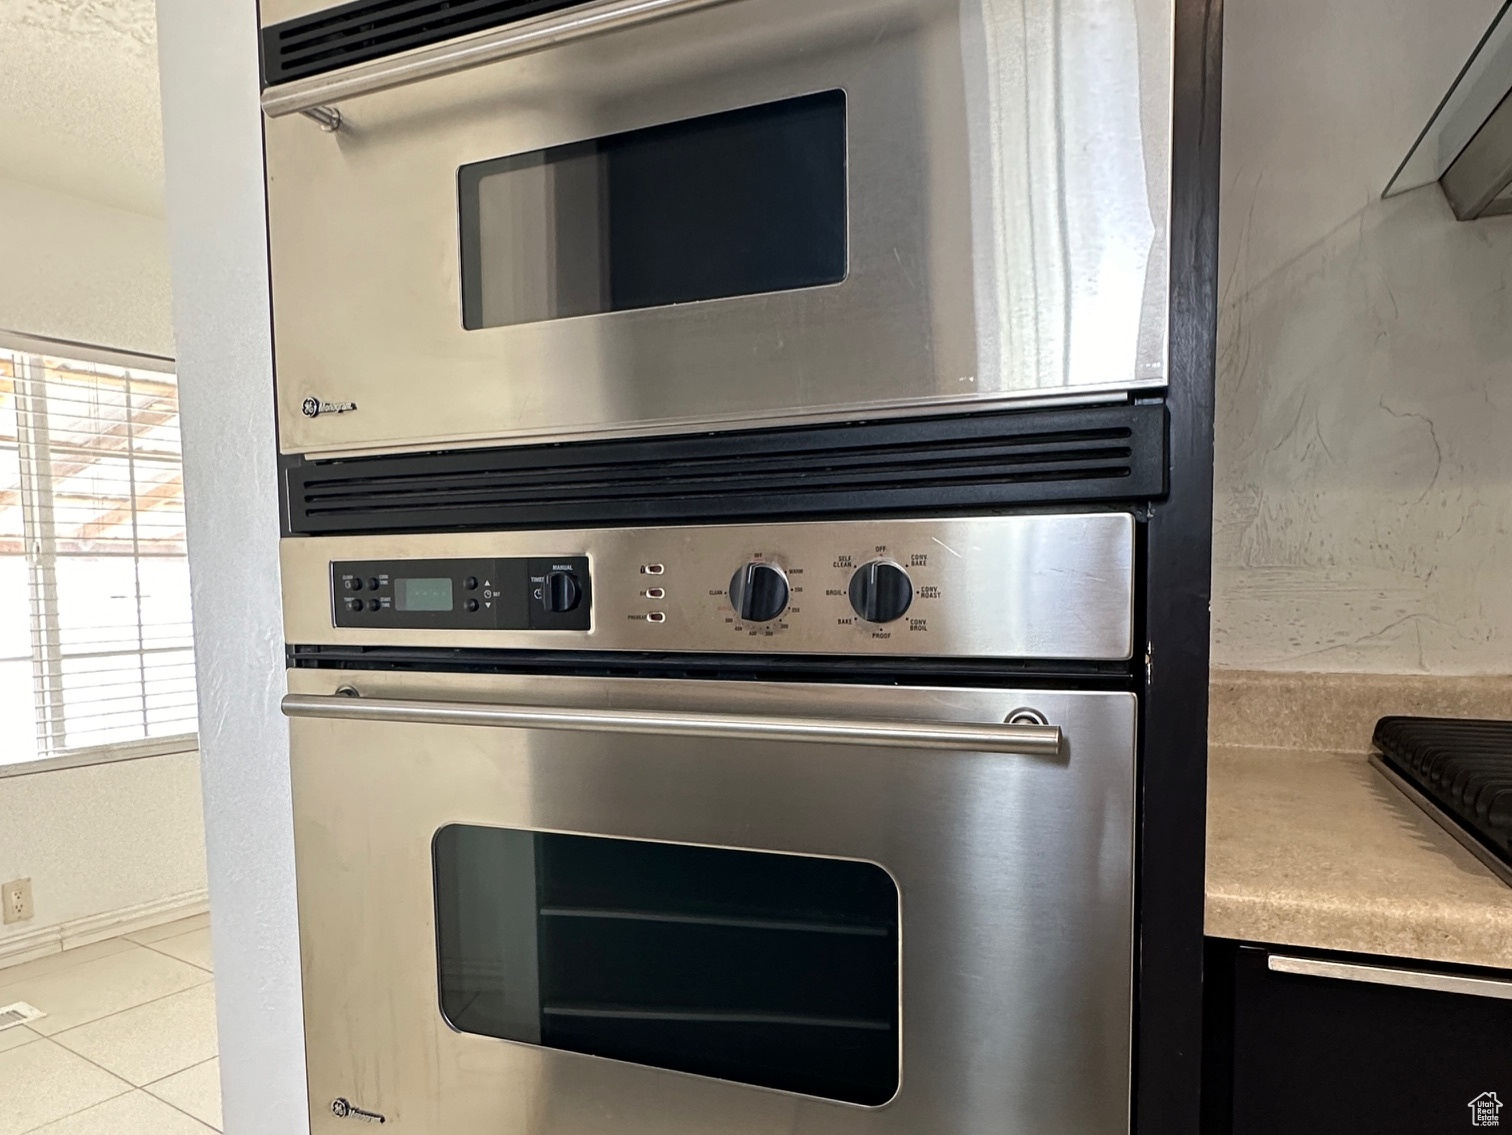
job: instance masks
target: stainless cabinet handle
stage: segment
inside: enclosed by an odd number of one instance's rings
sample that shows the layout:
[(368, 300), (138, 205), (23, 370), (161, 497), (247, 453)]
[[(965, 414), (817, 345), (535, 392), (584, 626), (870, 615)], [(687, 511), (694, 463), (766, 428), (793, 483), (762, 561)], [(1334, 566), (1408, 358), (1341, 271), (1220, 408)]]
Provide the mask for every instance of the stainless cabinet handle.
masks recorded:
[(263, 91), (261, 108), (268, 117), (275, 118), (332, 104), (340, 100), (373, 93), (539, 51), (549, 47), (707, 7), (730, 0), (607, 0), (597, 3), (479, 33), (326, 74), (276, 84)]
[(291, 694), (282, 699), (282, 710), (288, 717), (560, 730), (588, 732), (788, 741), (943, 750), (995, 752), (1054, 759), (1061, 754), (1062, 730), (1053, 725), (892, 722), (817, 718), (743, 717), (713, 713), (672, 711), (633, 711), (377, 699), (344, 696)]
[(1377, 984), (1398, 987), (1512, 1000), (1512, 981), (1507, 981), (1339, 962), (1271, 954), (1268, 958), (1268, 969), (1273, 972)]

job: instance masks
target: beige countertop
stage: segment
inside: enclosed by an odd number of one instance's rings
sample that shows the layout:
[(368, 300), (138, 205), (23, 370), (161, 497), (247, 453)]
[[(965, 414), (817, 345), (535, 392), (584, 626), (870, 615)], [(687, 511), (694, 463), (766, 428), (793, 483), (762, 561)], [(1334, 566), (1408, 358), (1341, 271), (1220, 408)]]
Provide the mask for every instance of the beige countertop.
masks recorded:
[(1512, 969), (1512, 891), (1367, 763), (1366, 753), (1215, 745), (1210, 750), (1205, 924), (1209, 936)]

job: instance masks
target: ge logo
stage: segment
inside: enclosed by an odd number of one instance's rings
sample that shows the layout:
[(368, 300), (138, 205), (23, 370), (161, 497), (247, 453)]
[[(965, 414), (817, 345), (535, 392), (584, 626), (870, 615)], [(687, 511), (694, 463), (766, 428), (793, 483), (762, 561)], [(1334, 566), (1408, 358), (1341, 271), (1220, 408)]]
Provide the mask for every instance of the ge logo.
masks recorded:
[[(304, 416), (311, 418), (318, 416), (321, 411), (321, 404), (320, 400), (312, 396), (305, 399), (302, 404), (301, 409)], [(338, 1103), (346, 1103), (339, 1100)]]
[[(333, 1114), (339, 1118), (348, 1118), (351, 1114), (351, 1105), (349, 1101), (344, 1098), (336, 1098), (331, 1105)], [(306, 408), (315, 400), (311, 399), (306, 402)]]

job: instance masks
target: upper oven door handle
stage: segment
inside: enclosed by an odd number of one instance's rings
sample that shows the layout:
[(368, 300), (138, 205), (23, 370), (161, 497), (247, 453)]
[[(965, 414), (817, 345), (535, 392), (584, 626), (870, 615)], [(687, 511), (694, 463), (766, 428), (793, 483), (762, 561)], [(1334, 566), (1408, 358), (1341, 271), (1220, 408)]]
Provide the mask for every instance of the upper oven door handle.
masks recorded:
[[(265, 89), (261, 99), (263, 111), (270, 119), (325, 107), (344, 99), (365, 95), (539, 51), (557, 45), (707, 7), (730, 0), (602, 0), (593, 3), (486, 31), (328, 73), (276, 84)], [(341, 120), (333, 116), (331, 129)]]
[(742, 716), (703, 712), (618, 710), (368, 698), (354, 696), (290, 694), (282, 699), (282, 710), (288, 717), (558, 730), (584, 732), (806, 742), (919, 749), (991, 752), (1055, 759), (1062, 754), (1062, 731), (1057, 725), (1013, 720), (1001, 723), (916, 722), (792, 717)]

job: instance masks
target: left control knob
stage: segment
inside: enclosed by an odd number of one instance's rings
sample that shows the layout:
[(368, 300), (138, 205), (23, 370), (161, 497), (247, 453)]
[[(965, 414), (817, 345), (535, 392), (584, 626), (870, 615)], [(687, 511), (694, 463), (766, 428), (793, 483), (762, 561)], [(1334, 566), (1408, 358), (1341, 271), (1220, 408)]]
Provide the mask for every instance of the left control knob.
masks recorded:
[(787, 578), (780, 568), (772, 564), (756, 561), (744, 565), (736, 571), (730, 582), (729, 593), (731, 603), (738, 615), (745, 621), (761, 623), (772, 621), (781, 615), (788, 605), (790, 594)]

